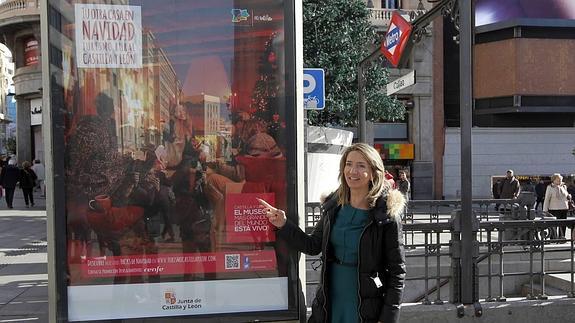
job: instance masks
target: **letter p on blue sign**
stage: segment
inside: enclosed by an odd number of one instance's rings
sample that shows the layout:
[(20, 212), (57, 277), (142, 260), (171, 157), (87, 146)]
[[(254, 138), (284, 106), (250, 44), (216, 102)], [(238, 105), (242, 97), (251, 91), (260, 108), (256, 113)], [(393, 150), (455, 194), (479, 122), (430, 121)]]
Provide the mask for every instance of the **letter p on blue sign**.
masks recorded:
[(320, 110), (324, 109), (325, 105), (325, 93), (324, 70), (320, 68), (304, 68), (303, 81), (304, 105), (304, 109), (309, 110)]

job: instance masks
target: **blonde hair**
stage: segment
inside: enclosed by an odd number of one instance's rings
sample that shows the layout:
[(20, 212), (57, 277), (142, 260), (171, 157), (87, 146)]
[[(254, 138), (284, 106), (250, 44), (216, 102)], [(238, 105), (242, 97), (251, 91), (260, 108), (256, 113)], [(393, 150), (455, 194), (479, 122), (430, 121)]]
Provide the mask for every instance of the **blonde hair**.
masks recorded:
[(350, 200), (350, 189), (345, 179), (344, 169), (346, 165), (348, 154), (354, 151), (360, 153), (370, 166), (372, 171), (372, 178), (366, 199), (370, 207), (374, 207), (378, 197), (383, 193), (389, 191), (391, 187), (390, 183), (385, 178), (385, 171), (383, 162), (378, 152), (372, 147), (364, 143), (357, 143), (347, 148), (344, 152), (340, 161), (339, 174), (338, 178), (340, 183), (338, 190), (338, 204), (342, 205), (349, 204)]
[(555, 181), (555, 179), (559, 178), (561, 182), (563, 180), (563, 176), (562, 175), (558, 173), (554, 173), (551, 177), (551, 181)]

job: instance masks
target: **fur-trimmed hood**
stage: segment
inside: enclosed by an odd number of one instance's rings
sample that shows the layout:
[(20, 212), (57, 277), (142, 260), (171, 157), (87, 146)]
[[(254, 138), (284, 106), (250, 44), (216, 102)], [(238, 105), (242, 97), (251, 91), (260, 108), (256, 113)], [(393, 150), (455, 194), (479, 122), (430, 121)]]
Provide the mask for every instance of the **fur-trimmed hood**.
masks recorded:
[(388, 192), (386, 200), (387, 208), (387, 215), (392, 218), (398, 219), (400, 220), (404, 212), (405, 206), (407, 202), (404, 195), (397, 189), (393, 189)]
[[(407, 202), (404, 195), (400, 191), (396, 189), (392, 189), (382, 195), (376, 202), (375, 208), (386, 208), (386, 215), (391, 219), (400, 220), (404, 212), (405, 206)], [(320, 201), (323, 205), (323, 209), (328, 209), (337, 205), (337, 191), (333, 191), (335, 192), (325, 193), (320, 196)]]

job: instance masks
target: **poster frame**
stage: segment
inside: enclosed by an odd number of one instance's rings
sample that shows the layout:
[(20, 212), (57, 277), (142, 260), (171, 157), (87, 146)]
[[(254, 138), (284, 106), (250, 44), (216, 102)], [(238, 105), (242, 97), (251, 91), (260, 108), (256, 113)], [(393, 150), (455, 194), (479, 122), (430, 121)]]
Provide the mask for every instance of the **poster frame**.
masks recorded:
[[(57, 0), (40, 0), (41, 40), (40, 40), (43, 88), (39, 89), (43, 94), (43, 119), (46, 125), (43, 129), (44, 144), (46, 153), (47, 191), (46, 203), (47, 219), (49, 318), (50, 322), (68, 322), (67, 243), (65, 172), (65, 157), (66, 150), (64, 138), (65, 128), (63, 118), (67, 111), (58, 107), (64, 107), (62, 81), (63, 77), (61, 44), (62, 16), (58, 17), (58, 8), (68, 4)], [(284, 0), (285, 74), (285, 106), (293, 109), (286, 109), (286, 123), (294, 127), (286, 127), (287, 192), (288, 217), (298, 224), (304, 217), (299, 215), (303, 209), (303, 190), (298, 189), (302, 179), (297, 175), (303, 172), (303, 146), (297, 143), (303, 142), (303, 127), (301, 103), (298, 99), (302, 88), (296, 85), (301, 78), (300, 66), (301, 38), (301, 17), (295, 17), (297, 13), (301, 14), (301, 5), (292, 0)], [(298, 275), (306, 268), (300, 268), (303, 262), (297, 252), (289, 251), (288, 288), (291, 292), (290, 306), (287, 310), (186, 316), (171, 316), (148, 318), (118, 319), (113, 322), (213, 322), (220, 322), (224, 317), (226, 322), (267, 321), (299, 321), (299, 315), (305, 307), (303, 303), (303, 291)]]

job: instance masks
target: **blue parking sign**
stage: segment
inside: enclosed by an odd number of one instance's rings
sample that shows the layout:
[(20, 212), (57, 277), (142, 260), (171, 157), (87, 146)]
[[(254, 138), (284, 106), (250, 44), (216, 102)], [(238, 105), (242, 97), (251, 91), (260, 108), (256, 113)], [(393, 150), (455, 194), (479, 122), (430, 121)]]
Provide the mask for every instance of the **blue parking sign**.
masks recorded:
[(324, 70), (320, 68), (304, 68), (303, 80), (304, 104), (304, 109), (311, 110), (320, 110), (324, 109), (325, 105), (325, 93)]

